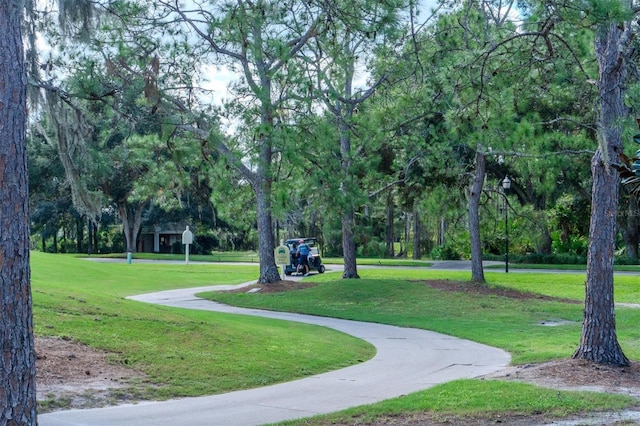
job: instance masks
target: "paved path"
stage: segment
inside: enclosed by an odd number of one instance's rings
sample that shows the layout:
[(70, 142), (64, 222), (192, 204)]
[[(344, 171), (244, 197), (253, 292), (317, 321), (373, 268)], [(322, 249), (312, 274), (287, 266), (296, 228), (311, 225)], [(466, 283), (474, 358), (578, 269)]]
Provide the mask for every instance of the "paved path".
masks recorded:
[(367, 341), (376, 346), (377, 352), (374, 358), (361, 364), (295, 381), (254, 389), (204, 397), (180, 399), (161, 402), (148, 402), (97, 409), (62, 411), (39, 416), (39, 426), (108, 425), (162, 426), (166, 425), (213, 426), (256, 425), (332, 412), (351, 407), (375, 402), (424, 389), (437, 384), (461, 378), (472, 378), (498, 370), (510, 364), (510, 355), (502, 350), (428, 331), (377, 324), (303, 315), (237, 308), (208, 301), (195, 297), (196, 292), (229, 289), (239, 286), (214, 286), (162, 292), (130, 297), (135, 300), (176, 307), (260, 316), (319, 325), (336, 329)]

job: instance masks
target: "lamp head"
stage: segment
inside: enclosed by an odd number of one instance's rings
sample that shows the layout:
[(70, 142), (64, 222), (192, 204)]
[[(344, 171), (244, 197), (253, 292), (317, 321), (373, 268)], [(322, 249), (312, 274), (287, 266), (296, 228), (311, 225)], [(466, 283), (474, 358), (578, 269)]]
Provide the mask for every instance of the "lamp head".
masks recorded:
[(511, 180), (507, 177), (509, 176), (505, 176), (505, 177), (502, 181), (502, 185), (503, 189), (508, 190), (510, 189), (511, 185)]

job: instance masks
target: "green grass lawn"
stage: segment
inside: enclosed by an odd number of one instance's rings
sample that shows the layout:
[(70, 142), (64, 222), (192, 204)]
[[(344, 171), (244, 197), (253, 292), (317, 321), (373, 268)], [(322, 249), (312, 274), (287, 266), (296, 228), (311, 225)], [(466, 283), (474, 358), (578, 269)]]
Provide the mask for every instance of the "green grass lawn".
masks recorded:
[[(547, 269), (560, 270), (565, 270), (586, 271), (586, 264), (534, 264), (514, 263), (510, 263), (509, 268), (513, 270), (524, 269), (536, 269), (543, 270)], [(613, 266), (615, 271), (619, 271), (640, 272), (640, 265), (617, 265)], [(505, 264), (494, 264), (485, 267), (485, 269), (491, 270), (492, 269), (503, 269)]]
[[(335, 274), (314, 275), (311, 279), (323, 284), (305, 290), (280, 294), (204, 294), (209, 298), (235, 305), (296, 312), (427, 329), (476, 341), (504, 349), (511, 353), (515, 364), (546, 361), (570, 356), (579, 344), (583, 308), (584, 274), (558, 274), (534, 273), (520, 274), (486, 273), (489, 285), (506, 287), (533, 293), (570, 299), (576, 302), (548, 301), (533, 298), (517, 299), (495, 296), (481, 296), (464, 292), (446, 292), (434, 289), (424, 284), (425, 280), (440, 280), (465, 281), (470, 278), (470, 273), (432, 270), (360, 269), (361, 280), (343, 280)], [(632, 358), (640, 359), (640, 328), (633, 324), (640, 324), (640, 309), (620, 308), (617, 311), (618, 335), (626, 354)], [(616, 280), (616, 298), (617, 302), (640, 303), (640, 283), (637, 276), (618, 276)], [(565, 321), (565, 325), (552, 327), (540, 325)]]
[[(426, 390), (372, 404), (352, 408), (332, 414), (277, 423), (282, 426), (302, 425), (313, 426), (382, 424), (443, 424), (501, 424), (510, 425), (509, 419), (514, 418), (522, 423), (523, 419), (545, 414), (546, 424), (552, 419), (596, 411), (618, 411), (638, 403), (632, 397), (589, 392), (559, 391), (551, 389), (546, 389), (523, 383), (488, 380), (457, 380), (435, 386)], [(410, 423), (402, 423), (406, 419)]]
[[(433, 262), (426, 260), (417, 260), (397, 258), (357, 258), (357, 265), (367, 265), (391, 267), (399, 266), (400, 267), (404, 266), (409, 267), (429, 267), (433, 265)], [(322, 258), (323, 264), (335, 264), (342, 265), (344, 261), (342, 258)]]
[[(241, 283), (253, 280), (258, 274), (258, 266), (228, 265), (184, 265), (100, 263), (63, 255), (44, 254), (33, 252), (31, 261), (35, 335), (68, 338), (113, 353), (110, 361), (143, 371), (147, 377), (125, 391), (136, 398), (156, 399), (213, 394), (283, 382), (354, 364), (373, 356), (375, 349), (367, 343), (330, 329), (302, 324), (253, 317), (186, 310), (152, 305), (125, 299), (125, 296), (172, 288)], [(42, 402), (39, 407), (46, 410), (47, 402)]]
[[(66, 337), (112, 353), (112, 361), (144, 371), (148, 376), (126, 391), (138, 398), (159, 398), (211, 394), (281, 382), (352, 364), (372, 356), (373, 350), (369, 345), (348, 336), (323, 328), (266, 319), (168, 308), (127, 300), (126, 296), (165, 289), (249, 282), (257, 277), (258, 265), (196, 264), (100, 263), (69, 256), (33, 253), (32, 258), (32, 286), (36, 335)], [(312, 288), (284, 293), (229, 293), (209, 295), (227, 303), (315, 314), (429, 329), (503, 348), (512, 354), (514, 363), (538, 362), (568, 357), (579, 343), (585, 273), (549, 274), (485, 273), (491, 286), (500, 286), (574, 300), (578, 303), (474, 295), (437, 290), (425, 285), (424, 280), (450, 280), (451, 284), (470, 279), (470, 273), (403, 268), (371, 269), (361, 268), (361, 280), (341, 280), (339, 274), (327, 273), (310, 277), (319, 284)], [(532, 386), (496, 381), (463, 380), (438, 386), (425, 391), (335, 415), (348, 423), (354, 418), (383, 417), (394, 413), (433, 412), (443, 416), (452, 415), (498, 416), (502, 412), (532, 413), (549, 411), (560, 415), (601, 409), (614, 410), (634, 403), (630, 398), (612, 395), (550, 391)], [(620, 308), (617, 312), (618, 336), (626, 355), (632, 359), (640, 359), (640, 309)], [(616, 277), (616, 302), (640, 303), (638, 276)], [(566, 325), (547, 327), (539, 324), (551, 321), (567, 321)], [(333, 421), (325, 418), (308, 424), (329, 424)], [(458, 401), (452, 408), (448, 401)]]
[[(259, 257), (256, 251), (234, 251), (230, 252), (213, 252), (208, 255), (190, 254), (189, 261), (200, 262), (230, 262), (259, 263)], [(357, 258), (358, 265), (393, 266), (428, 267), (433, 265), (433, 262), (429, 260), (418, 260), (399, 258)], [(586, 270), (586, 265), (582, 264), (576, 264), (572, 265), (566, 264), (523, 264), (510, 262), (509, 267), (514, 270), (521, 269), (544, 269), (567, 270), (575, 270), (579, 271)], [(143, 259), (166, 260), (185, 260), (185, 254), (134, 253), (134, 259)], [(615, 265), (615, 271), (623, 271), (640, 272), (640, 265)], [(322, 259), (324, 264), (342, 264), (344, 259), (336, 257), (323, 257)], [(126, 254), (121, 253), (99, 255), (102, 257), (126, 259)], [(504, 269), (504, 264), (489, 265), (485, 267), (486, 270), (499, 269)]]
[[(235, 251), (233, 252), (213, 252), (209, 255), (198, 255), (190, 254), (189, 260), (196, 262), (224, 262), (259, 263), (259, 257), (256, 251)], [(432, 265), (431, 261), (404, 259), (388, 258), (358, 258), (358, 265), (395, 266), (408, 266), (427, 267)], [(134, 261), (138, 259), (166, 260), (181, 261), (185, 260), (185, 254), (134, 253), (133, 257)], [(343, 258), (322, 258), (323, 264), (343, 264)], [(101, 257), (125, 259), (127, 254), (121, 253), (101, 255)]]
[[(190, 261), (199, 262), (228, 262), (259, 263), (259, 258), (257, 252), (253, 251), (233, 251), (231, 252), (213, 252), (209, 255), (197, 254), (190, 254), (189, 259)], [(168, 260), (174, 260), (185, 261), (186, 257), (185, 254), (171, 254), (149, 253), (136, 253), (132, 255), (134, 263), (136, 259)], [(99, 255), (100, 257), (125, 259), (128, 255), (124, 253), (114, 253), (110, 254)]]
[[(539, 362), (570, 357), (580, 340), (584, 287), (584, 274), (559, 274), (537, 273), (518, 274), (486, 273), (490, 286), (509, 288), (571, 300), (516, 299), (498, 296), (483, 296), (461, 292), (451, 292), (434, 289), (425, 284), (425, 280), (448, 280), (452, 286), (471, 277), (469, 273), (418, 269), (360, 269), (361, 280), (343, 280), (336, 274), (315, 275), (307, 279), (319, 282), (317, 286), (298, 291), (278, 294), (207, 294), (203, 296), (235, 305), (305, 313), (427, 329), (484, 343), (505, 349), (511, 353), (515, 364)], [(502, 412), (525, 414), (551, 412), (561, 415), (604, 409), (616, 409), (638, 403), (628, 397), (597, 395), (579, 392), (569, 393), (546, 390), (531, 386), (496, 381), (463, 381), (436, 387), (417, 394), (310, 421), (288, 422), (292, 424), (330, 424), (334, 423), (359, 424), (397, 412), (433, 411), (445, 416), (466, 416), (471, 411), (477, 416), (495, 416)], [(632, 359), (640, 359), (640, 309), (618, 308), (617, 312), (618, 336), (626, 355)], [(640, 303), (638, 276), (618, 276), (616, 280), (616, 300), (631, 303)], [(468, 400), (470, 392), (474, 394), (474, 408), (468, 408), (459, 402)], [(551, 322), (564, 322), (558, 326), (543, 326)], [(515, 395), (508, 399), (495, 396), (503, 394)], [(447, 401), (457, 401), (453, 409)], [(497, 399), (505, 404), (494, 404)]]

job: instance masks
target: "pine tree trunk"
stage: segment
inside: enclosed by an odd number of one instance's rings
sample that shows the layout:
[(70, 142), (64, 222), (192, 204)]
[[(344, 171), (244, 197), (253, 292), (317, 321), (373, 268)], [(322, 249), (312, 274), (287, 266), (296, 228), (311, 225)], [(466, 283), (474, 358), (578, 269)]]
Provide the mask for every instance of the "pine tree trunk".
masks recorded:
[(255, 173), (251, 173), (251, 180), (257, 204), (256, 214), (257, 218), (258, 244), (258, 252), (260, 267), (258, 283), (263, 284), (275, 283), (281, 280), (280, 274), (276, 264), (274, 250), (276, 246), (272, 226), (273, 222), (271, 201), (272, 193), (273, 132), (274, 126), (274, 106), (271, 99), (271, 77), (267, 74), (266, 67), (257, 70), (260, 77), (260, 91), (261, 112), (259, 138), (259, 159)]
[[(341, 223), (344, 267), (343, 278), (348, 279), (360, 278), (357, 272), (357, 255), (354, 232), (355, 224), (355, 217), (351, 191), (355, 191), (354, 177), (351, 170), (352, 162), (350, 130), (348, 125), (351, 121), (353, 110), (353, 105), (339, 105), (338, 110), (344, 109), (344, 115), (339, 125), (341, 162), (340, 163), (342, 181), (341, 184), (341, 191), (343, 202)], [(351, 94), (350, 84), (351, 80), (347, 78), (346, 83), (348, 87), (344, 90), (347, 95)]]
[(356, 278), (360, 278), (357, 272), (356, 248), (353, 229), (354, 227), (354, 216), (353, 209), (350, 205), (343, 214), (342, 219), (342, 235), (343, 253), (344, 265), (343, 278), (347, 279)]
[(26, 134), (26, 98), (27, 82), (21, 31), (23, 5), (22, 1), (0, 1), (0, 32), (4, 40), (0, 45), (0, 347), (3, 351), (0, 366), (0, 420), (3, 424), (36, 425), (35, 353), (33, 333), (32, 303), (30, 285), (28, 196)]
[(390, 190), (387, 197), (386, 216), (386, 230), (385, 234), (386, 250), (386, 257), (391, 258), (395, 256), (394, 243), (394, 199), (393, 195)]
[(99, 228), (98, 224), (93, 224), (94, 233), (93, 231), (94, 239), (93, 245), (95, 253), (99, 253)]
[(610, 168), (603, 163), (601, 152), (598, 150), (592, 162), (593, 182), (592, 208), (590, 230), (585, 301), (585, 306), (580, 345), (572, 357), (603, 364), (623, 366), (630, 364), (617, 341), (614, 302), (613, 263), (618, 187), (618, 179), (617, 172), (612, 172)]
[(82, 246), (84, 238), (84, 216), (80, 216), (76, 218), (76, 252), (78, 253), (82, 253), (83, 251)]
[(605, 27), (600, 27), (595, 40), (596, 56), (599, 63), (599, 71), (598, 87), (600, 95), (600, 115), (598, 125), (600, 146), (591, 160), (591, 168), (593, 179), (592, 188), (591, 215), (587, 267), (585, 306), (580, 345), (572, 357), (604, 364), (623, 366), (629, 363), (617, 340), (615, 318), (613, 272), (616, 225), (618, 206), (619, 176), (616, 170), (610, 167), (610, 161), (616, 161), (618, 153), (622, 152), (622, 125), (627, 113), (624, 103), (623, 81), (624, 63), (622, 40), (624, 28), (615, 22)]
[(471, 263), (472, 281), (481, 283), (485, 282), (483, 267), (483, 263), (482, 245), (480, 233), (479, 205), (484, 181), (486, 166), (486, 160), (484, 156), (480, 151), (480, 147), (477, 148), (475, 159), (475, 175), (470, 188), (468, 203), (469, 224), (471, 251)]
[(271, 189), (270, 182), (264, 181), (268, 178), (262, 178), (258, 177), (259, 182), (255, 186), (255, 192), (257, 204), (258, 251), (260, 262), (260, 274), (258, 280), (259, 283), (264, 284), (274, 283), (280, 281), (280, 274), (275, 263), (274, 248), (275, 250), (274, 238), (272, 230), (272, 219), (270, 199)]
[(93, 247), (93, 233), (92, 222), (91, 218), (87, 218), (87, 254), (89, 255), (93, 254), (94, 250)]
[(414, 223), (413, 236), (413, 260), (420, 260), (422, 257), (422, 249), (421, 245), (422, 239), (422, 228), (420, 219), (417, 208), (415, 208), (413, 215), (414, 220), (413, 225)]
[(440, 218), (439, 221), (438, 233), (437, 238), (437, 244), (439, 245), (443, 245), (447, 242), (445, 237), (447, 228), (448, 228), (448, 223), (446, 219), (444, 218)]

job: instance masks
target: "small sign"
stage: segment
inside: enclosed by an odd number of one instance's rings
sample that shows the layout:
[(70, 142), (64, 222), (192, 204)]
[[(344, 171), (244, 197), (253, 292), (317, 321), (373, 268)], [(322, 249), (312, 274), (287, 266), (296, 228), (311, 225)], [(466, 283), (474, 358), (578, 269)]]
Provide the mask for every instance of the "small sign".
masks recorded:
[(276, 247), (276, 248), (274, 252), (275, 260), (275, 261), (277, 265), (287, 265), (289, 262), (289, 251), (288, 247), (287, 247), (283, 245)]
[(193, 233), (189, 230), (189, 226), (186, 226), (186, 228), (184, 232), (182, 234), (182, 244), (193, 244)]
[(185, 246), (185, 263), (188, 264), (189, 262), (189, 247), (193, 242), (193, 234), (189, 229), (189, 225), (188, 227), (187, 225), (185, 230), (182, 234), (182, 242)]

